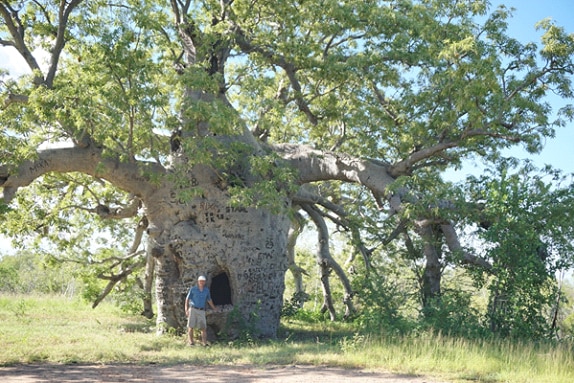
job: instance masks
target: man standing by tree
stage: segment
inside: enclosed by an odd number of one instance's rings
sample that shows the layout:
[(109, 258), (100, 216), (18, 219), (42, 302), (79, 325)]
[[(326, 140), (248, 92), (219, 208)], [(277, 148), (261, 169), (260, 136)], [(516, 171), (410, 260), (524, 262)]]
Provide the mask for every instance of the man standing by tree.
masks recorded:
[[(287, 269), (298, 267), (294, 256), (297, 235), (289, 236), (295, 214), (309, 217), (317, 231), (318, 250), (315, 257), (324, 294), (321, 308), (337, 319), (329, 279), (335, 274), (344, 285), (345, 316), (352, 312), (353, 287), (329, 248), (332, 226), (353, 249), (349, 263), (363, 259), (365, 273), (388, 262), (397, 251), (425, 269), (420, 272), (424, 305), (440, 298), (442, 272), (453, 267), (480, 273), (510, 266), (502, 245), (499, 253), (465, 246), (460, 236), (490, 212), (495, 219), (505, 207), (478, 206), (473, 183), (446, 184), (441, 173), (460, 168), (466, 159), (496, 167), (509, 148), (521, 144), (533, 154), (574, 116), (572, 104), (554, 111), (547, 97), (556, 95), (569, 104), (574, 98), (574, 39), (548, 19), (539, 24), (540, 45), (520, 42), (507, 34), (510, 9), (502, 7), (490, 13), (490, 1), (403, 0), (399, 1), (207, 1), (20, 1), (0, 1), (0, 46), (20, 54), (30, 73), (19, 77), (5, 77), (4, 62), (0, 63), (0, 231), (16, 238), (23, 250), (36, 243), (66, 249), (60, 258), (86, 264), (88, 274), (107, 279), (107, 285), (93, 301), (96, 305), (121, 282), (144, 287), (144, 314), (152, 316), (152, 297), (157, 298), (157, 332), (181, 328), (181, 282), (195, 279), (200, 270), (227, 270), (232, 298), (245, 321), (257, 310), (260, 336), (275, 337), (279, 326)], [(574, 265), (570, 226), (554, 231), (563, 243), (556, 265)]]
[(206, 317), (206, 303), (209, 303), (213, 310), (217, 310), (211, 298), (210, 291), (205, 285), (206, 283), (206, 277), (202, 275), (198, 279), (198, 284), (190, 288), (185, 301), (185, 310), (188, 321), (187, 328), (188, 326), (189, 345), (192, 346), (195, 344), (194, 339), (194, 328), (201, 329), (202, 337), (202, 345), (207, 346), (207, 328)]

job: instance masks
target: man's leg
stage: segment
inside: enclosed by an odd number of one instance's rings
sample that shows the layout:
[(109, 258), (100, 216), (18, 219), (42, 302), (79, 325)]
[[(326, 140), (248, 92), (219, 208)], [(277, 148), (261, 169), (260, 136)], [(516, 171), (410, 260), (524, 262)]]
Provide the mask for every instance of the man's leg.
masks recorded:
[(202, 331), (201, 336), (202, 334), (202, 343), (204, 346), (207, 345), (207, 328), (203, 328)]
[(192, 345), (194, 344), (194, 329), (192, 327), (188, 327), (188, 330), (189, 344)]

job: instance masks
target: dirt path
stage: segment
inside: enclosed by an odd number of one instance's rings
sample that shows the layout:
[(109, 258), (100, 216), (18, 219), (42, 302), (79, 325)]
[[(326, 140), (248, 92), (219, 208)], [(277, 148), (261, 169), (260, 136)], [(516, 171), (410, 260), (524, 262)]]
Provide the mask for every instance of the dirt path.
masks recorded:
[(360, 383), (446, 383), (422, 377), (336, 368), (309, 366), (282, 366), (266, 367), (240, 366), (205, 366), (185, 365), (167, 366), (145, 365), (42, 365), (22, 365), (10, 367), (0, 367), (0, 382), (4, 383), (69, 382), (146, 382), (169, 383), (189, 382), (194, 381), (204, 383), (253, 383), (257, 382), (290, 383), (331, 383), (335, 382)]

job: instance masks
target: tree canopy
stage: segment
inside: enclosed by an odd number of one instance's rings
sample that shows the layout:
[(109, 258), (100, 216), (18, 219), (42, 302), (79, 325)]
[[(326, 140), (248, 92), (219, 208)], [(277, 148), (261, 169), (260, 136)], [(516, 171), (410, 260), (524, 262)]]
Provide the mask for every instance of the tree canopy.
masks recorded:
[[(540, 22), (541, 43), (524, 43), (506, 33), (512, 11), (503, 6), (493, 9), (483, 0), (375, 0), (309, 1), (227, 0), (119, 1), (0, 1), (0, 45), (18, 51), (31, 71), (17, 79), (4, 72), (2, 84), (0, 173), (2, 232), (14, 236), (31, 236), (43, 246), (52, 246), (55, 258), (86, 261), (108, 282), (95, 301), (101, 299), (118, 283), (146, 271), (144, 284), (149, 291), (154, 262), (161, 263), (165, 248), (178, 255), (175, 237), (166, 235), (187, 215), (192, 225), (200, 225), (193, 201), (220, 201), (230, 209), (250, 207), (289, 217), (292, 226), (285, 250), (291, 271), (300, 278), (294, 247), (301, 226), (307, 219), (317, 230), (325, 310), (335, 317), (328, 279), (332, 271), (343, 284), (346, 316), (355, 311), (351, 300), (355, 292), (342, 265), (333, 257), (329, 239), (333, 231), (343, 232), (350, 245), (349, 264), (363, 263), (365, 276), (398, 256), (423, 266), (419, 278), (422, 306), (429, 309), (441, 295), (441, 277), (446, 268), (468, 267), (481, 280), (494, 276), (500, 283), (493, 289), (492, 302), (519, 277), (512, 256), (526, 260), (523, 248), (515, 247), (527, 240), (530, 253), (537, 254), (535, 243), (546, 249), (539, 280), (527, 288), (541, 290), (554, 271), (572, 266), (572, 189), (560, 173), (546, 183), (530, 170), (520, 180), (507, 176), (513, 167), (501, 167), (503, 150), (520, 144), (533, 154), (574, 116), (571, 104), (555, 111), (546, 98), (552, 93), (569, 102), (572, 98), (574, 37), (548, 19)], [(441, 174), (472, 158), (502, 172), (456, 185), (443, 181)], [(472, 227), (483, 238), (473, 247), (460, 239)], [(548, 220), (526, 225), (527, 218), (546, 216)]]

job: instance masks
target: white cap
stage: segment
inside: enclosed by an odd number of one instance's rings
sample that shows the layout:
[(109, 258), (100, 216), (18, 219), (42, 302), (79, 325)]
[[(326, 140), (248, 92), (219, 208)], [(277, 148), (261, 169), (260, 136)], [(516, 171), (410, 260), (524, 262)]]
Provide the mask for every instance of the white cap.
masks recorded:
[(198, 277), (198, 281), (206, 281), (206, 277), (202, 275)]

